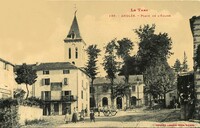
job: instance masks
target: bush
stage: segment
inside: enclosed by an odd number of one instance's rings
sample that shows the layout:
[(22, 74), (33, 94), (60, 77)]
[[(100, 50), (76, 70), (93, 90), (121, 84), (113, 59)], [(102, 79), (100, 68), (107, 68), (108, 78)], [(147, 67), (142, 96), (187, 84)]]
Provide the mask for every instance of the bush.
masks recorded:
[(42, 119), (36, 119), (34, 120), (27, 120), (25, 121), (25, 125), (27, 125), (40, 124), (47, 122), (46, 121)]
[(35, 97), (31, 97), (23, 101), (23, 105), (32, 106), (38, 106), (42, 108), (42, 107), (44, 104), (43, 100), (40, 99)]
[(17, 106), (13, 106), (12, 104), (16, 102), (8, 102), (13, 100), (8, 99), (4, 99), (6, 100), (1, 99), (0, 102), (1, 100), (0, 117), (0, 124), (1, 128), (6, 128), (19, 127), (18, 119)]

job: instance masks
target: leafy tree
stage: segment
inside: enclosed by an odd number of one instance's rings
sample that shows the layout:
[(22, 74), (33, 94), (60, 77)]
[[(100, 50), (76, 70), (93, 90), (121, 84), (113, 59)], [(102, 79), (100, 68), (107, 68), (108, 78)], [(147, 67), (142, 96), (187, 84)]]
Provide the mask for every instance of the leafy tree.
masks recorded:
[(182, 71), (181, 64), (182, 63), (178, 60), (180, 59), (176, 59), (176, 60), (173, 67), (176, 73), (177, 72), (178, 73)]
[(90, 77), (91, 79), (91, 83), (92, 91), (91, 91), (93, 102), (91, 102), (92, 104), (90, 105), (94, 107), (95, 105), (95, 101), (94, 90), (93, 83), (95, 79), (97, 74), (98, 74), (97, 70), (98, 68), (96, 64), (98, 56), (100, 55), (100, 52), (101, 50), (97, 48), (97, 45), (89, 45), (87, 49), (86, 50), (86, 51), (88, 55), (88, 60), (86, 65), (85, 70)]
[(28, 98), (29, 94), (28, 84), (29, 85), (31, 85), (35, 83), (36, 81), (37, 75), (35, 70), (33, 70), (32, 66), (31, 66), (24, 64), (22, 65), (17, 68), (15, 73), (17, 77), (16, 76), (15, 81), (19, 84), (25, 84), (26, 86), (27, 92), (26, 99)]
[(122, 57), (123, 63), (123, 68), (120, 70), (123, 70), (123, 73), (125, 77), (125, 83), (128, 83), (129, 76), (128, 65), (129, 60), (127, 59), (130, 59), (130, 53), (132, 49), (133, 51), (133, 46), (134, 46), (132, 41), (126, 38), (124, 38), (122, 39), (117, 41), (118, 45), (117, 46), (117, 54), (121, 59)]
[(175, 84), (175, 75), (171, 67), (166, 62), (164, 63), (159, 62), (159, 65), (154, 66), (150, 66), (145, 72), (145, 73), (144, 77), (146, 86), (145, 89), (145, 93), (149, 94), (153, 96), (153, 98), (158, 98), (159, 96), (163, 96), (165, 102), (166, 97), (165, 97), (167, 92), (175, 87), (174, 82)]
[(184, 53), (184, 57), (182, 66), (182, 70), (183, 72), (187, 72), (188, 70), (187, 57), (185, 51)]
[(103, 62), (104, 60), (103, 65), (105, 70), (107, 74), (107, 76), (110, 80), (111, 84), (111, 102), (113, 106), (115, 95), (114, 97), (114, 92), (113, 88), (114, 84), (113, 85), (114, 81), (115, 77), (116, 79), (116, 74), (118, 70), (118, 64), (119, 64), (116, 60), (116, 47), (117, 47), (116, 43), (116, 39), (111, 40), (106, 46), (105, 49), (105, 56)]
[(155, 25), (150, 26), (148, 24), (143, 27), (140, 26), (140, 28), (135, 30), (135, 32), (138, 36), (140, 40), (139, 44), (138, 57), (140, 61), (140, 68), (144, 75), (144, 81), (146, 86), (145, 91), (146, 93), (151, 95), (155, 98), (167, 91), (170, 84), (167, 82), (169, 79), (170, 73), (167, 73), (167, 68), (168, 66), (167, 59), (174, 53), (170, 52), (170, 51), (172, 47), (172, 43), (171, 38), (167, 36), (169, 35), (167, 33), (163, 33), (155, 34)]
[(196, 63), (194, 68), (195, 68), (196, 71), (199, 67), (200, 69), (200, 45), (198, 45), (197, 48), (196, 53), (196, 57), (195, 55), (194, 59)]
[(167, 61), (167, 59), (174, 53), (170, 52), (170, 51), (172, 47), (172, 43), (171, 38), (169, 38), (167, 33), (163, 33), (155, 34), (155, 26), (154, 24), (151, 26), (147, 24), (148, 25), (144, 25), (144, 27), (140, 26), (139, 29), (136, 29), (135, 32), (138, 36), (140, 40), (139, 45), (138, 56), (141, 62), (141, 68), (139, 69), (143, 69), (143, 71), (151, 65), (155, 65), (157, 60)]

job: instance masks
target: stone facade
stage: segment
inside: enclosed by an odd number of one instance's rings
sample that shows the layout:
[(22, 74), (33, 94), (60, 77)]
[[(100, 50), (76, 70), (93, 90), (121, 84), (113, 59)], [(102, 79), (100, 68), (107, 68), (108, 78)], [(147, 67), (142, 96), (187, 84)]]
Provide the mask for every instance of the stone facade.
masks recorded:
[(14, 74), (13, 70), (14, 66), (13, 64), (7, 61), (0, 58), (0, 74), (1, 78), (0, 85), (0, 98), (6, 98), (13, 97), (13, 92), (14, 88), (16, 88), (15, 80), (14, 78)]
[[(200, 46), (200, 16), (197, 17), (195, 16), (191, 18), (190, 21), (190, 25), (193, 37), (194, 49), (193, 48), (194, 54), (194, 58), (196, 55), (196, 51), (199, 44)], [(194, 71), (194, 81), (196, 93), (197, 101), (198, 102), (200, 103), (200, 72), (199, 74), (200, 68), (196, 69)], [(196, 67), (196, 63), (194, 60), (194, 67)]]
[[(129, 81), (130, 85), (131, 85), (129, 89), (130, 92), (131, 93), (126, 96), (119, 96), (114, 99), (114, 106), (119, 109), (123, 109), (130, 106), (140, 106), (144, 105), (144, 87), (143, 76), (141, 75), (132, 75), (130, 76), (129, 77)], [(96, 106), (100, 106), (102, 107), (107, 106), (111, 106), (111, 91), (109, 87), (110, 85), (110, 80), (104, 77), (97, 77), (94, 81), (95, 94)], [(114, 85), (124, 84), (124, 76), (117, 76), (117, 77), (114, 81)]]
[(72, 113), (75, 107), (79, 113), (81, 110), (85, 109), (89, 109), (89, 78), (85, 73), (85, 72), (73, 65), (68, 62), (55, 62), (53, 63), (43, 63), (39, 64), (34, 67), (37, 71), (37, 80), (33, 86), (32, 94), (34, 94), (32, 96), (42, 99), (45, 101), (45, 105), (43, 109), (43, 114), (46, 115), (61, 115), (65, 114), (66, 110), (67, 107), (70, 113)]

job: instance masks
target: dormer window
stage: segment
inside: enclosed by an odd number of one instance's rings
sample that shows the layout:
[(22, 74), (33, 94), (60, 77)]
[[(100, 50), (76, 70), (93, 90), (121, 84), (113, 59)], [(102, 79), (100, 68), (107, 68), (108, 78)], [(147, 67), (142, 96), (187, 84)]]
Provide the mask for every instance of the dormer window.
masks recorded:
[(75, 38), (75, 34), (74, 31), (72, 31), (71, 36), (72, 40), (73, 39)]

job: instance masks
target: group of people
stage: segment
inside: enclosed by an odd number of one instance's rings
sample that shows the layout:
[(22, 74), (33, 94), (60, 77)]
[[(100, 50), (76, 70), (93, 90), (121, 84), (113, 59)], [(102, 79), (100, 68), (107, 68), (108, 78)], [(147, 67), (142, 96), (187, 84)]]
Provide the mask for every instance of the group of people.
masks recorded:
[[(66, 123), (72, 122), (75, 123), (78, 121), (78, 115), (79, 115), (76, 108), (74, 106), (74, 110), (72, 116), (70, 114), (69, 109), (66, 109), (65, 120)], [(84, 117), (87, 116), (87, 107), (86, 109), (81, 111), (80, 114), (80, 119), (83, 120), (84, 120)], [(90, 113), (90, 121), (93, 122), (91, 121), (95, 122), (95, 115), (93, 110), (91, 110)]]

